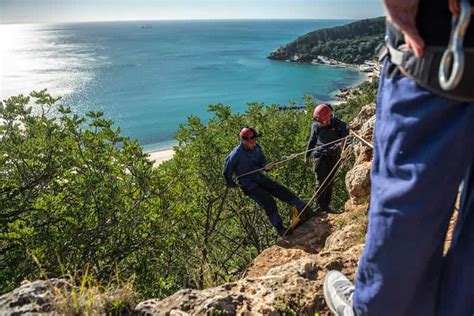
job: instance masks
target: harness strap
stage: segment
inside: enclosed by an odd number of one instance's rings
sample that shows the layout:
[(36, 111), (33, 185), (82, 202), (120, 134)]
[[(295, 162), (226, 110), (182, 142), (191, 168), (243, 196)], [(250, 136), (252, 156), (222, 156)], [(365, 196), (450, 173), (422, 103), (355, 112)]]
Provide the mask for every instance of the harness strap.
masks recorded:
[(415, 81), (421, 86), (434, 93), (440, 95), (463, 102), (474, 102), (474, 91), (473, 87), (474, 77), (474, 48), (464, 48), (464, 66), (463, 77), (455, 88), (448, 91), (444, 90), (440, 85), (438, 74), (442, 58), (445, 51), (445, 47), (437, 46), (429, 46), (425, 47), (424, 57), (417, 58), (411, 50), (404, 50), (396, 48), (387, 42), (388, 54), (390, 58), (390, 62), (398, 66), (401, 72)]
[(470, 102), (474, 101), (474, 89), (471, 88), (474, 81), (474, 47), (464, 48), (463, 43), (464, 37), (473, 11), (468, 0), (448, 0), (450, 10), (453, 15), (451, 34), (448, 46), (426, 46), (424, 52), (424, 56), (418, 59), (411, 50), (407, 49), (405, 45), (395, 46), (403, 36), (401, 32), (387, 21), (387, 33), (393, 36), (386, 36), (386, 47), (379, 56), (379, 61), (388, 55), (392, 64), (396, 65), (403, 74), (417, 82), (420, 85), (434, 93), (459, 101), (465, 101)]

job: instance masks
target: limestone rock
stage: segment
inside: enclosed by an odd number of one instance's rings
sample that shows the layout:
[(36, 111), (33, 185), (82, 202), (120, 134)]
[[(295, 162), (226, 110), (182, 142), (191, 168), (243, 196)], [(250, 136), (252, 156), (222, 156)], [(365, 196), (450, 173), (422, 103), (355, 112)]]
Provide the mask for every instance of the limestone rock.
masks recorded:
[(53, 304), (55, 297), (54, 289), (71, 286), (65, 280), (59, 279), (50, 279), (48, 280), (39, 280), (32, 282), (24, 281), (21, 286), (10, 292), (0, 296), (0, 315), (19, 315), (29, 313), (43, 313), (52, 312)]
[(352, 120), (349, 125), (350, 129), (355, 130), (359, 130), (365, 122), (375, 115), (375, 103), (371, 103), (363, 107), (355, 119)]
[(366, 162), (361, 164), (357, 165), (347, 173), (345, 179), (346, 185), (350, 198), (352, 205), (358, 205), (367, 203), (370, 195), (370, 174), (371, 162)]

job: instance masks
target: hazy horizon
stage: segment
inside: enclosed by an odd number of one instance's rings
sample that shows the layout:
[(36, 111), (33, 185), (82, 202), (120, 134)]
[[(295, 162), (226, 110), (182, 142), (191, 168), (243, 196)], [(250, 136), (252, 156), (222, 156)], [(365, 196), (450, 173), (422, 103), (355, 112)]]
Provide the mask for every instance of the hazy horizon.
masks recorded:
[(192, 0), (95, 0), (78, 0), (74, 2), (63, 0), (0, 0), (0, 24), (32, 24), (55, 23), (102, 22), (137, 21), (230, 20), (335, 20), (348, 19), (352, 20), (376, 17), (383, 15), (381, 0), (274, 0), (270, 3), (266, 0), (203, 0), (197, 3)]
[[(242, 18), (229, 19), (217, 18), (213, 19), (211, 18), (191, 19), (183, 18), (181, 19), (163, 19), (147, 20), (149, 19), (141, 20), (97, 20), (79, 21), (81, 20), (73, 21), (64, 21), (42, 22), (26, 22), (4, 23), (0, 23), (0, 25), (14, 25), (29, 24), (33, 25), (38, 24), (38, 25), (47, 24), (65, 24), (88, 23), (97, 23), (120, 22), (170, 22), (177, 21), (181, 22), (188, 21), (192, 22), (193, 21), (234, 21), (302, 21), (306, 20), (311, 21), (311, 20), (318, 21), (318, 20), (323, 21), (339, 21), (343, 20), (354, 21), (361, 19), (336, 18), (332, 19), (328, 18), (277, 18), (250, 18), (246, 19)], [(366, 19), (376, 18), (381, 16), (367, 17)]]

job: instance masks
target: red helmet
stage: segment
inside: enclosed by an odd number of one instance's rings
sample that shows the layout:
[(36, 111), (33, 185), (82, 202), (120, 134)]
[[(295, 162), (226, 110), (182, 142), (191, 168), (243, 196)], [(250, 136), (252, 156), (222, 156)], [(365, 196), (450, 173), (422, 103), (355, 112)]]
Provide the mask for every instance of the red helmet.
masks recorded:
[(323, 124), (329, 122), (332, 116), (332, 109), (327, 105), (323, 103), (324, 104), (319, 104), (314, 110), (313, 115), (313, 119), (318, 122)]
[(257, 134), (255, 129), (249, 127), (245, 127), (240, 131), (239, 135), (241, 142), (242, 140), (248, 142), (255, 143), (256, 141)]

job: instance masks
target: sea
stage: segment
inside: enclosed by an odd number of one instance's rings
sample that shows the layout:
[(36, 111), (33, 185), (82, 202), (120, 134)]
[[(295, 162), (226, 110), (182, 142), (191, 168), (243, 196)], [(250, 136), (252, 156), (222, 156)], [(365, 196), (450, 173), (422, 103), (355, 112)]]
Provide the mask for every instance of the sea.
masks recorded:
[(82, 115), (90, 111), (103, 111), (106, 118), (111, 119), (121, 128), (123, 134), (139, 141), (147, 151), (168, 147), (174, 144), (173, 136), (180, 124), (186, 122), (188, 116), (195, 115), (205, 120), (209, 118), (208, 105), (219, 103), (229, 105), (235, 112), (245, 112), (248, 102), (262, 102), (266, 104), (288, 105), (291, 100), (302, 105), (304, 95), (311, 95), (318, 101), (331, 101), (339, 89), (355, 85), (363, 80), (363, 75), (355, 69), (274, 61), (266, 58), (273, 50), (292, 41), (308, 32), (352, 22), (348, 20), (196, 20), (184, 21), (95, 22), (58, 24), (0, 24), (0, 47), (1, 67), (0, 95), (1, 101), (11, 96), (47, 88), (52, 95), (62, 97), (61, 103), (70, 107), (74, 113)]

